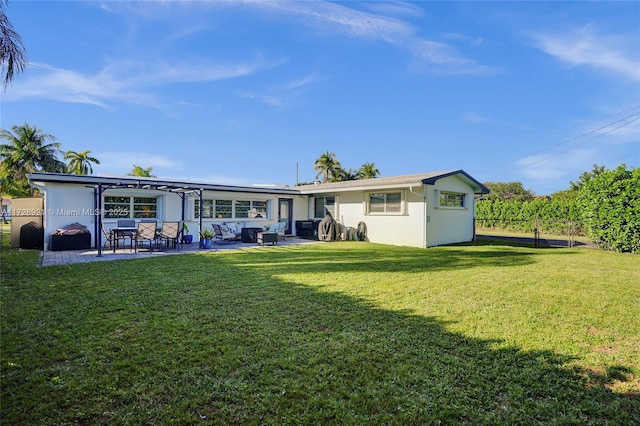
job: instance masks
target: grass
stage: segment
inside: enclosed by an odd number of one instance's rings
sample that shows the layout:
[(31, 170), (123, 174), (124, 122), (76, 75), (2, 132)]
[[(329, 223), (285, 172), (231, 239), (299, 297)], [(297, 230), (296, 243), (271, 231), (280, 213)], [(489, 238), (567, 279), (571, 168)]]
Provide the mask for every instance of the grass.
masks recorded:
[(426, 250), (353, 242), (197, 254), (41, 268), (37, 268), (38, 252), (2, 250), (1, 424), (15, 424), (553, 424), (640, 424), (640, 257), (589, 250), (543, 250), (495, 245), (446, 246)]

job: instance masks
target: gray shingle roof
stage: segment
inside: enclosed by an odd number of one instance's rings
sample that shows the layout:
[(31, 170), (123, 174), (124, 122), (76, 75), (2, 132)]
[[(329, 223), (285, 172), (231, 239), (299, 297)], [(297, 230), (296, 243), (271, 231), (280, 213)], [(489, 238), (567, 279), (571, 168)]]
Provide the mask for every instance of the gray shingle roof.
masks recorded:
[(433, 184), (439, 179), (453, 175), (459, 175), (471, 185), (476, 193), (487, 193), (490, 191), (479, 182), (462, 170), (448, 170), (446, 171), (441, 171), (407, 175), (390, 177), (384, 177), (371, 179), (344, 181), (340, 182), (320, 183), (305, 185), (299, 185), (295, 187), (303, 194), (318, 193), (336, 191), (343, 191), (367, 189), (375, 188), (378, 189), (404, 187), (427, 184)]

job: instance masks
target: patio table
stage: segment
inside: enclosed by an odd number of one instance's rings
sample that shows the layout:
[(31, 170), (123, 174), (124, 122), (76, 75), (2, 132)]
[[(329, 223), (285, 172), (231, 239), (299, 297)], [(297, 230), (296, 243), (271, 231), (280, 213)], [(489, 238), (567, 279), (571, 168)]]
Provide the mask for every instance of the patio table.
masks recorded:
[(241, 229), (241, 239), (243, 243), (256, 243), (257, 241), (257, 235), (258, 233), (263, 231), (263, 228), (255, 227), (246, 227)]
[(127, 235), (127, 233), (133, 233), (137, 231), (137, 227), (113, 227), (115, 228), (110, 228), (110, 232), (112, 233), (114, 238), (112, 239), (113, 243), (113, 252), (115, 253), (116, 249), (118, 248), (118, 244), (119, 238), (120, 237)]

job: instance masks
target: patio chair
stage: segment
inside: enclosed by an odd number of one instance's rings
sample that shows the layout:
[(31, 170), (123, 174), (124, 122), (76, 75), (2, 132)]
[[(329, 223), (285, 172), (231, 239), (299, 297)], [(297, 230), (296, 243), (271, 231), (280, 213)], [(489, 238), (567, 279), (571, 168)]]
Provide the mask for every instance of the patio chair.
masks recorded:
[(112, 249), (113, 247), (115, 236), (113, 232), (105, 230), (104, 226), (102, 226), (102, 232), (105, 240), (102, 248), (107, 247), (108, 244), (109, 249)]
[(154, 247), (157, 248), (156, 222), (139, 222), (138, 224), (137, 231), (134, 232), (133, 237), (134, 245), (136, 254), (139, 244), (145, 245), (144, 244), (145, 241), (149, 243), (149, 250), (152, 251)]
[(229, 231), (225, 232), (220, 224), (214, 224), (212, 225), (214, 232), (215, 236), (214, 237), (214, 242), (226, 242), (230, 243), (234, 240), (236, 239), (236, 234), (232, 232)]
[[(109, 229), (109, 230), (105, 229), (103, 225), (102, 229), (102, 233), (104, 237), (104, 241), (103, 248), (107, 247), (114, 250), (119, 246), (125, 247), (125, 243), (128, 238), (130, 239), (131, 237), (124, 236), (119, 233), (116, 233)], [(123, 241), (121, 246), (120, 241)]]
[(180, 234), (181, 227), (179, 222), (163, 222), (162, 227), (159, 234), (158, 233), (158, 238), (161, 242), (165, 241), (168, 248), (170, 243), (174, 249), (179, 248), (178, 242)]
[(272, 224), (266, 232), (271, 233), (275, 233), (278, 235), (278, 239), (283, 239), (285, 236), (285, 232), (287, 225), (287, 224), (286, 220), (282, 220), (278, 222), (273, 224)]
[[(136, 223), (134, 219), (119, 219), (117, 222), (117, 228), (136, 228)], [(124, 243), (128, 239), (130, 239), (133, 245), (133, 236), (134, 230), (130, 231), (119, 231), (117, 235), (118, 239), (122, 239)]]

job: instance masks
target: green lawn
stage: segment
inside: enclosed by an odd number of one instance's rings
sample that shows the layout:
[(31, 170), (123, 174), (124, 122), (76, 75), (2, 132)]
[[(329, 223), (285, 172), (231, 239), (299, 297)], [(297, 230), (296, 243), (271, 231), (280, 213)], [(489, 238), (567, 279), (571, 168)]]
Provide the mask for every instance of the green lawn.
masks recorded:
[(524, 424), (640, 424), (640, 256), (614, 254), (595, 250), (539, 249), (493, 245), (451, 246), (424, 250), (356, 242), (343, 242), (198, 254), (42, 268), (36, 268), (39, 253), (2, 250), (1, 419), (1, 424), (274, 424)]

